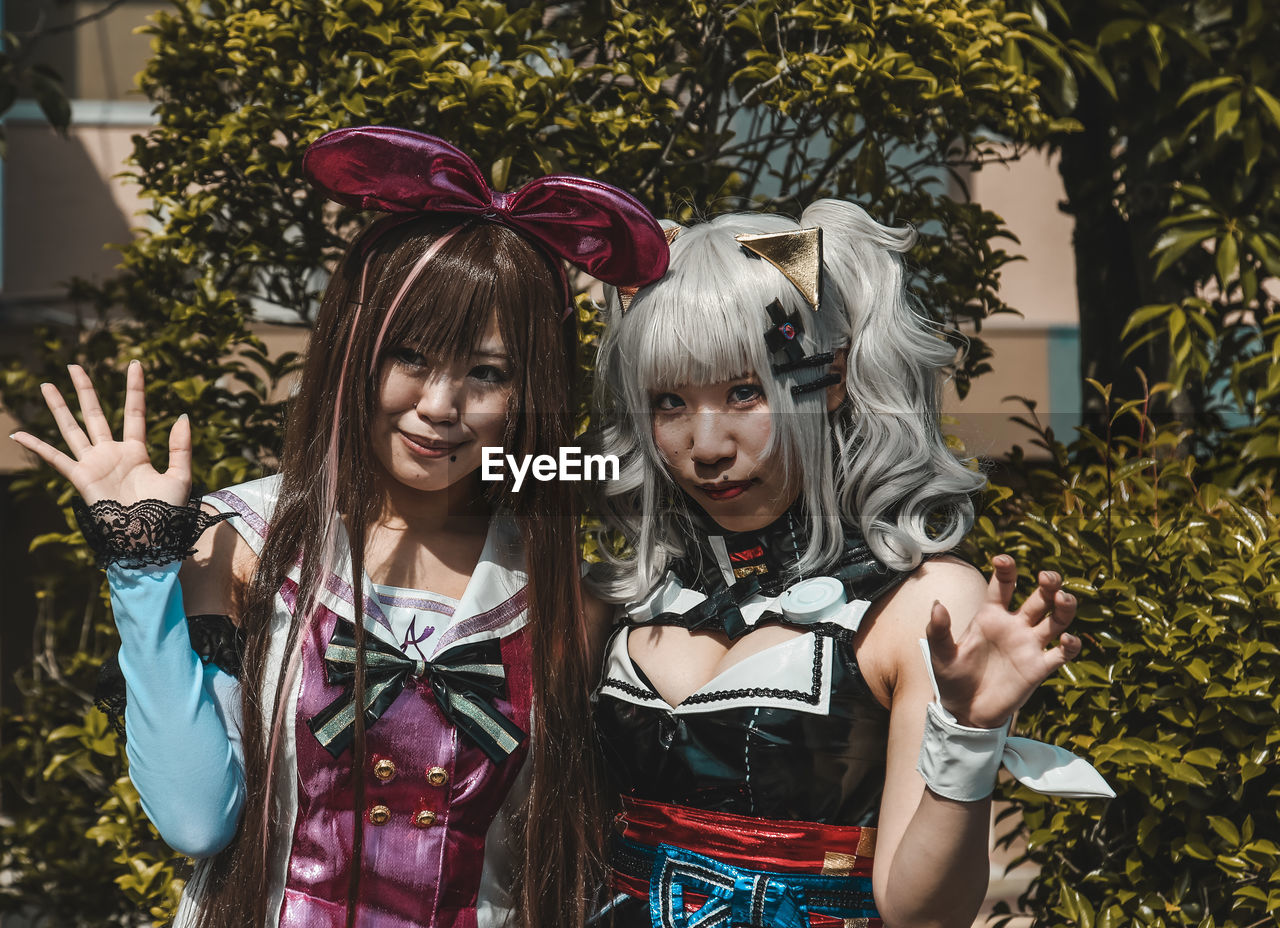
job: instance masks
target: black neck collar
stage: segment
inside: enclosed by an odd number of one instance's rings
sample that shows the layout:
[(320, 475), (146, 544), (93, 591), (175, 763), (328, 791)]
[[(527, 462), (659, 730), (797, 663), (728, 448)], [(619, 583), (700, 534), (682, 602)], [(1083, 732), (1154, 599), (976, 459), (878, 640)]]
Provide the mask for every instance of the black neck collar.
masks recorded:
[(837, 527), (843, 537), (841, 552), (834, 561), (816, 570), (801, 571), (799, 565), (809, 546), (810, 521), (802, 494), (775, 520), (761, 529), (742, 532), (730, 532), (721, 527), (691, 500), (686, 500), (687, 510), (691, 515), (694, 530), (686, 545), (686, 552), (671, 563), (670, 568), (685, 586), (709, 595), (743, 581), (758, 582), (760, 594), (769, 597), (778, 596), (796, 582), (814, 576), (832, 576), (843, 581), (849, 599), (873, 599), (897, 584), (906, 575), (886, 567), (875, 557), (856, 524), (839, 523)]

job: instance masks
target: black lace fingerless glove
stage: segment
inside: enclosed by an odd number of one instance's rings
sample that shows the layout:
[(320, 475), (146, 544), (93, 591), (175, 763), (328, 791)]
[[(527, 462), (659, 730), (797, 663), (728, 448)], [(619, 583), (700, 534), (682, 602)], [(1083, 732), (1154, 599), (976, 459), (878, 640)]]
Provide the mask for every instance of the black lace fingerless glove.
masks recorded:
[(72, 504), (74, 514), (98, 565), (105, 568), (114, 563), (127, 568), (162, 565), (182, 560), (194, 553), (194, 543), (210, 526), (229, 518), (231, 514), (210, 515), (202, 511), (195, 500), (189, 506), (178, 506), (155, 499), (148, 499), (126, 506), (112, 500), (101, 500), (89, 506), (77, 497)]

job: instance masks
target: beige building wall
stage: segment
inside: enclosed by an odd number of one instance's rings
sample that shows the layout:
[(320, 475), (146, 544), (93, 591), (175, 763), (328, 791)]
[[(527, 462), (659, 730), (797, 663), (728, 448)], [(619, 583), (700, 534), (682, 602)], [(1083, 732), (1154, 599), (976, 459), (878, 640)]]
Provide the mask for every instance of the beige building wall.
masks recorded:
[(1032, 153), (1014, 163), (987, 167), (969, 178), (974, 199), (1002, 217), (1019, 242), (1003, 243), (1007, 251), (1022, 258), (1002, 269), (1000, 296), (1023, 316), (999, 315), (985, 322), (980, 336), (993, 348), (992, 372), (976, 380), (969, 395), (962, 402), (949, 387), (944, 407), (952, 420), (947, 429), (960, 438), (971, 454), (997, 458), (1015, 444), (1029, 446), (1030, 432), (1009, 420), (1012, 415), (1026, 415), (1026, 406), (1012, 397), (1024, 397), (1036, 403), (1036, 415), (1046, 424), (1053, 424), (1060, 437), (1071, 437), (1070, 427), (1078, 422), (1079, 408), (1075, 333), (1078, 315), (1071, 219), (1057, 207), (1065, 196), (1054, 156)]
[[(58, 71), (73, 102), (73, 124), (64, 138), (49, 128), (34, 100), (19, 100), (4, 118), (9, 153), (0, 166), (0, 201), (3, 213), (0, 255), (0, 330), (7, 341), (23, 338), (37, 322), (71, 322), (82, 308), (67, 301), (68, 286), (73, 277), (101, 281), (113, 273), (119, 258), (110, 245), (125, 242), (145, 221), (135, 187), (119, 176), (132, 149), (132, 136), (151, 125), (150, 105), (135, 88), (137, 75), (150, 53), (151, 38), (140, 30), (158, 6), (153, 0), (124, 0), (103, 16), (103, 2), (31, 0), (9, 0), (3, 3), (4, 28), (21, 36), (38, 27), (56, 29), (78, 23), (77, 27), (47, 34), (33, 45), (34, 59)], [(0, 474), (23, 467), (26, 456), (12, 442), (0, 441)], [(15, 428), (12, 416), (0, 408), (0, 436)]]
[(4, 167), (4, 298), (7, 310), (66, 303), (68, 282), (75, 276), (101, 282), (114, 272), (120, 257), (112, 246), (128, 241), (144, 219), (138, 215), (143, 206), (134, 186), (119, 175), (132, 149), (132, 136), (143, 127), (94, 124), (90, 118), (72, 128), (65, 139), (43, 124), (16, 121), (8, 126), (9, 152)]
[(37, 28), (45, 32), (32, 46), (34, 60), (52, 67), (62, 78), (69, 95), (74, 99), (122, 101), (141, 98), (136, 89), (136, 77), (151, 54), (151, 37), (143, 31), (150, 16), (163, 6), (155, 0), (124, 0), (109, 5), (102, 0), (0, 0), (3, 4), (4, 28), (22, 38)]
[[(10, 153), (3, 164), (3, 286), (0, 290), (0, 332), (7, 341), (26, 338), (34, 325), (44, 322), (70, 322), (91, 308), (76, 305), (68, 299), (68, 285), (76, 277), (100, 282), (110, 276), (118, 264), (118, 254), (110, 245), (125, 242), (145, 220), (138, 215), (143, 206), (135, 187), (118, 177), (132, 148), (131, 137), (145, 126), (102, 125), (86, 119), (62, 137), (38, 121), (15, 120), (6, 126)], [(27, 457), (15, 443), (0, 439), (0, 474), (22, 467)], [(7, 435), (15, 427), (12, 416), (0, 408), (0, 435)]]

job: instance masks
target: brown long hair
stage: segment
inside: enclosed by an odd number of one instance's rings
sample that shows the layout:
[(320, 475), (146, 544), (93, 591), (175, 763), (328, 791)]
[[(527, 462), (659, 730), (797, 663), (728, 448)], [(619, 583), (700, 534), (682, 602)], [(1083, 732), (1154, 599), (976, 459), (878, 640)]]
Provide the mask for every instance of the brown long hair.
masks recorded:
[[(237, 838), (210, 866), (196, 923), (202, 928), (241, 928), (264, 925), (273, 865), (272, 844), (280, 840), (275, 783), (280, 777), (275, 732), (294, 721), (283, 717), (291, 675), (282, 671), (273, 692), (266, 692), (271, 621), (281, 584), (301, 553), (302, 569), (296, 607), (284, 651), (286, 668), (296, 653), (324, 575), (334, 559), (336, 513), (342, 514), (350, 544), (358, 648), (363, 652), (362, 583), (365, 539), (377, 515), (376, 463), (367, 442), (380, 374), (387, 349), (406, 344), (444, 364), (470, 355), (495, 312), (502, 338), (512, 358), (513, 391), (505, 444), (510, 454), (552, 454), (572, 441), (577, 336), (574, 321), (561, 321), (565, 288), (558, 267), (519, 234), (495, 223), (428, 216), (379, 220), (357, 237), (339, 264), (325, 293), (285, 432), (280, 492), (241, 620), (247, 636), (242, 688), (247, 800)], [(577, 569), (577, 500), (564, 483), (538, 481), (513, 494), (509, 484), (493, 484), (494, 503), (511, 511), (522, 530), (528, 574), (528, 629), (532, 654), (533, 704), (530, 793), (521, 831), (524, 863), (517, 877), (518, 915), (524, 928), (582, 928), (601, 870), (597, 849), (600, 817), (587, 697), (592, 675)], [(362, 713), (357, 713), (352, 763), (355, 810), (363, 809), (365, 737)], [(363, 815), (355, 814), (347, 924), (354, 925), (363, 839)], [(364, 694), (363, 660), (358, 660), (355, 684), (357, 705)], [(266, 706), (272, 707), (270, 731), (263, 718)]]

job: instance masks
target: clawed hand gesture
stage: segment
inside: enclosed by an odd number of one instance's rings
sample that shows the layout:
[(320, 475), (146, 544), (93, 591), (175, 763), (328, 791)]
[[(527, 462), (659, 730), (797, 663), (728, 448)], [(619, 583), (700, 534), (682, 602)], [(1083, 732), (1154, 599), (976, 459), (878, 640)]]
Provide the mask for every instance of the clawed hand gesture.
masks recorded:
[(1080, 652), (1080, 640), (1065, 631), (1076, 613), (1076, 598), (1061, 589), (1062, 577), (1053, 571), (1040, 572), (1037, 587), (1015, 612), (1010, 607), (1018, 573), (1013, 557), (998, 554), (993, 560), (994, 571), (985, 600), (957, 641), (953, 639), (949, 611), (940, 603), (934, 602), (927, 630), (933, 668), (943, 705), (961, 724), (977, 728), (1000, 728), (1044, 680)]
[(107, 498), (126, 506), (144, 499), (158, 499), (174, 505), (187, 505), (191, 488), (191, 432), (186, 414), (175, 422), (169, 438), (169, 468), (162, 474), (152, 466), (146, 444), (144, 377), (141, 364), (134, 360), (127, 370), (123, 425), (120, 440), (115, 440), (89, 376), (78, 364), (68, 367), (85, 422), (82, 430), (58, 389), (51, 383), (42, 384), (42, 393), (71, 455), (22, 430), (10, 436), (22, 446), (41, 458), (72, 483), (88, 505)]

